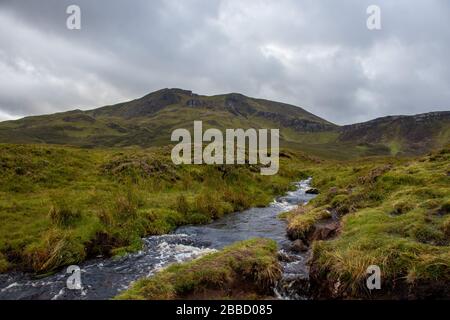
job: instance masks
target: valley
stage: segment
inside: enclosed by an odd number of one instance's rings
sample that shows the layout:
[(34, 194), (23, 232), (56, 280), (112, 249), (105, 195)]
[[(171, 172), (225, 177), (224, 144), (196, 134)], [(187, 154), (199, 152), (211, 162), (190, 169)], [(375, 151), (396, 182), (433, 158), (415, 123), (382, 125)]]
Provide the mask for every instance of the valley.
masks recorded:
[[(41, 279), (59, 279), (34, 297), (51, 298), (55, 296), (70, 299), (75, 296), (58, 295), (67, 265), (91, 266), (98, 276), (90, 279), (98, 285), (102, 283), (101, 268), (123, 268), (133, 273), (131, 277), (118, 273), (116, 282), (121, 285), (119, 299), (177, 299), (205, 297), (235, 299), (277, 298), (282, 290), (274, 285), (283, 279), (283, 269), (290, 263), (299, 264), (306, 278), (296, 283), (294, 292), (289, 291), (289, 298), (342, 299), (423, 299), (449, 296), (450, 270), (449, 239), (450, 189), (449, 154), (450, 112), (436, 112), (413, 116), (391, 116), (348, 126), (335, 125), (300, 108), (281, 103), (231, 94), (207, 97), (179, 89), (163, 89), (133, 101), (86, 111), (79, 110), (0, 123), (0, 264), (3, 298), (28, 296), (18, 285), (23, 277), (32, 283)], [(171, 158), (173, 144), (170, 139), (173, 129), (184, 128), (193, 136), (193, 122), (202, 120), (204, 130), (233, 128), (280, 129), (279, 169), (276, 175), (266, 176), (260, 174), (261, 164), (174, 164)], [(297, 190), (294, 183), (308, 179), (318, 196), (309, 198), (307, 205), (303, 197), (286, 210), (274, 209), (273, 198), (280, 202), (285, 194)], [(167, 258), (164, 271), (150, 272), (158, 261), (162, 242), (182, 250), (189, 259), (198, 257), (205, 250), (206, 255), (179, 265), (175, 249)], [(383, 274), (381, 290), (369, 291), (365, 288), (366, 270), (369, 265), (379, 265)], [(118, 292), (97, 288), (100, 298), (113, 298)], [(294, 247), (297, 253), (287, 255), (279, 250)], [(187, 241), (181, 234), (200, 238)], [(194, 291), (197, 282), (204, 284)], [(217, 262), (224, 268), (217, 270)]]

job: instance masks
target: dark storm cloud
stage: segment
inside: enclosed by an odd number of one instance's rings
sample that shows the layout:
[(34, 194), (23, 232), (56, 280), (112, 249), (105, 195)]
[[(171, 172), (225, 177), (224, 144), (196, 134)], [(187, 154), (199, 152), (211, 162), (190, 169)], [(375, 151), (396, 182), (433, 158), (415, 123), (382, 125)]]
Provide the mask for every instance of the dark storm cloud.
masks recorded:
[[(446, 0), (392, 1), (331, 0), (241, 1), (236, 0), (96, 1), (64, 1), (60, 0), (22, 1), (2, 0), (0, 6), (0, 119), (60, 111), (77, 108), (89, 108), (138, 97), (164, 87), (181, 87), (203, 94), (234, 92), (286, 102), (302, 106), (314, 113), (337, 123), (350, 123), (389, 114), (410, 114), (435, 110), (448, 110), (450, 98), (450, 70), (447, 57), (450, 49), (450, 6)], [(382, 31), (369, 31), (366, 27), (366, 8), (371, 4), (378, 4), (382, 10)], [(74, 32), (66, 28), (66, 7), (71, 4), (80, 5), (82, 12), (82, 29)]]

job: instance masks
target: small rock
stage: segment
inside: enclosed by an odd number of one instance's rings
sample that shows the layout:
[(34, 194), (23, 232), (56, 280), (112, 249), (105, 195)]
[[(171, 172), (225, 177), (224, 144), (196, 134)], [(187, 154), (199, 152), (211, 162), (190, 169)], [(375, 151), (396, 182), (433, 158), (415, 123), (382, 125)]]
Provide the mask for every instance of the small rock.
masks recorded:
[(315, 195), (319, 194), (319, 190), (315, 188), (310, 188), (306, 190), (305, 193), (308, 194), (315, 194)]
[(278, 253), (278, 259), (279, 261), (288, 262), (292, 262), (294, 260), (293, 257), (289, 256), (286, 252), (280, 251)]
[(294, 241), (291, 246), (291, 250), (295, 252), (306, 252), (308, 249), (307, 245), (305, 245), (305, 244), (302, 240), (298, 239)]

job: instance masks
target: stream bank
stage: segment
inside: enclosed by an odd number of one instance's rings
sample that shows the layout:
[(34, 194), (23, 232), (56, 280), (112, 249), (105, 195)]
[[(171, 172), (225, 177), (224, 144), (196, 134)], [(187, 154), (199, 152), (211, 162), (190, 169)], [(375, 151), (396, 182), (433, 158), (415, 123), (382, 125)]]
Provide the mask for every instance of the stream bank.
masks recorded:
[(207, 225), (181, 227), (171, 234), (144, 238), (144, 245), (141, 251), (114, 259), (97, 259), (80, 264), (82, 285), (82, 290), (70, 290), (66, 288), (67, 275), (64, 270), (51, 276), (40, 279), (33, 279), (30, 275), (22, 273), (0, 274), (0, 299), (75, 300), (110, 299), (127, 289), (132, 283), (141, 278), (151, 276), (171, 263), (187, 261), (221, 249), (235, 242), (255, 238), (269, 238), (277, 242), (279, 250), (280, 261), (282, 268), (282, 277), (274, 289), (274, 294), (281, 299), (306, 299), (309, 271), (306, 262), (308, 253), (296, 250), (294, 243), (286, 237), (286, 221), (278, 218), (280, 213), (292, 210), (299, 205), (305, 204), (316, 195), (306, 193), (312, 180), (308, 179), (295, 183), (296, 189), (274, 200), (268, 207), (251, 209), (227, 215)]

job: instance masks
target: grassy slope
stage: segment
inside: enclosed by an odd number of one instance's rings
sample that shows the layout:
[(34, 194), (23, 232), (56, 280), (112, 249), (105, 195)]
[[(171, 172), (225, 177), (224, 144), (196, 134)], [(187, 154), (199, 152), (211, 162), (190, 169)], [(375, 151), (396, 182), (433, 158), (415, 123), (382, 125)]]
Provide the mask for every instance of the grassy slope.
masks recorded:
[(268, 119), (256, 116), (236, 116), (228, 111), (217, 108), (213, 110), (205, 108), (181, 108), (177, 105), (172, 105), (150, 116), (130, 120), (108, 115), (97, 115), (93, 122), (79, 120), (75, 122), (67, 122), (67, 118), (87, 117), (82, 111), (27, 118), (16, 121), (4, 122), (0, 124), (0, 142), (17, 143), (42, 143), (59, 144), (86, 147), (123, 147), (138, 146), (143, 147), (167, 145), (170, 141), (171, 132), (176, 128), (186, 128), (192, 132), (194, 120), (202, 120), (204, 129), (217, 128), (223, 131), (228, 128), (280, 128), (280, 145), (287, 148), (299, 150), (321, 157), (345, 160), (356, 157), (376, 155), (388, 155), (392, 152), (388, 146), (377, 144), (363, 144), (359, 145), (352, 142), (336, 142), (340, 133), (336, 130), (313, 132), (301, 132), (293, 128), (283, 126)]
[(373, 144), (383, 146), (388, 149), (391, 155), (422, 155), (434, 149), (438, 149), (444, 147), (450, 140), (450, 112), (434, 112), (410, 116), (393, 116), (380, 118), (363, 123), (341, 127), (342, 132), (337, 141), (351, 143), (362, 146), (369, 144)]
[[(0, 145), (0, 237), (0, 267), (2, 271), (17, 268), (42, 273), (98, 255), (114, 255), (138, 249), (141, 244), (141, 236), (166, 233), (180, 225), (194, 223), (205, 223), (224, 214), (254, 206), (263, 206), (290, 187), (290, 183), (299, 178), (299, 168), (289, 157), (295, 158), (294, 154), (285, 152), (281, 159), (280, 174), (272, 177), (260, 176), (258, 167), (242, 166), (174, 166), (170, 159), (170, 148), (140, 149), (102, 149), (91, 150), (68, 147), (41, 145)], [(306, 157), (302, 161), (311, 162)]]
[[(335, 292), (319, 293), (340, 297), (359, 297), (368, 295), (364, 288), (365, 271), (368, 265), (376, 264), (382, 267), (384, 288), (393, 288), (393, 293), (403, 297), (409, 291), (413, 295), (442, 294), (442, 284), (447, 287), (450, 280), (449, 240), (450, 236), (450, 192), (449, 171), (450, 155), (447, 149), (422, 158), (389, 158), (375, 157), (350, 161), (320, 160), (289, 151), (282, 153), (280, 174), (273, 177), (260, 176), (258, 167), (172, 166), (169, 158), (170, 148), (138, 149), (82, 149), (69, 147), (40, 145), (0, 145), (0, 269), (4, 271), (16, 268), (42, 273), (98, 255), (118, 255), (140, 248), (142, 236), (165, 233), (182, 224), (207, 222), (224, 214), (252, 206), (265, 205), (276, 195), (285, 192), (291, 181), (311, 175), (321, 194), (306, 207), (289, 215), (289, 231), (292, 237), (305, 238), (317, 222), (330, 216), (330, 211), (335, 210), (342, 217), (340, 237), (330, 241), (320, 241), (313, 244), (312, 274), (319, 291), (337, 287)], [(391, 292), (381, 291), (387, 297), (392, 297)]]
[(192, 131), (194, 120), (203, 120), (205, 129), (213, 127), (223, 130), (227, 128), (280, 128), (281, 146), (304, 151), (317, 156), (338, 159), (351, 159), (355, 157), (379, 155), (417, 155), (445, 145), (450, 139), (450, 115), (444, 112), (407, 117), (388, 117), (350, 126), (339, 127), (300, 108), (277, 102), (247, 97), (237, 94), (232, 94), (213, 96), (201, 96), (177, 89), (166, 89), (155, 92), (136, 100), (87, 111), (77, 110), (49, 115), (29, 117), (15, 121), (0, 122), (0, 142), (15, 143), (44, 143), (90, 147), (126, 147), (135, 146), (146, 147), (168, 145), (173, 129), (186, 128)]
[(254, 239), (240, 242), (227, 247), (219, 252), (210, 254), (187, 263), (172, 265), (150, 278), (140, 280), (129, 289), (117, 297), (117, 299), (148, 300), (175, 299), (261, 299), (272, 295), (271, 288), (281, 276), (281, 271), (277, 257), (277, 245), (273, 240), (263, 239)]
[(313, 244), (312, 271), (318, 296), (351, 297), (358, 297), (370, 295), (365, 288), (366, 271), (367, 267), (374, 264), (380, 266), (382, 273), (382, 290), (373, 294), (383, 297), (422, 297), (433, 296), (442, 298), (449, 294), (448, 290), (450, 281), (450, 149), (444, 150), (420, 159), (390, 159), (375, 158), (351, 162), (326, 164), (306, 171), (314, 177), (314, 184), (323, 192), (307, 206), (295, 211), (289, 215), (289, 231), (291, 236), (305, 239), (313, 231), (315, 223), (330, 216), (330, 212), (334, 210), (341, 216), (341, 233), (336, 239), (328, 241), (318, 241)]
[[(203, 120), (205, 128), (214, 127), (222, 130), (228, 128), (279, 128), (286, 129), (286, 134), (281, 136), (282, 140), (294, 141), (297, 133), (292, 127), (290, 120), (302, 120), (333, 129), (334, 125), (297, 107), (270, 101), (250, 98), (236, 94), (213, 96), (198, 96), (184, 91), (167, 89), (158, 91), (136, 100), (87, 111), (77, 110), (49, 115), (29, 117), (15, 121), (0, 122), (0, 141), (12, 143), (38, 143), (67, 144), (81, 146), (112, 146), (119, 147), (136, 145), (146, 147), (158, 145), (167, 145), (170, 141), (171, 132), (175, 129), (182, 128), (192, 129), (194, 120)], [(187, 106), (190, 100), (199, 101), (200, 105), (196, 106)]]

